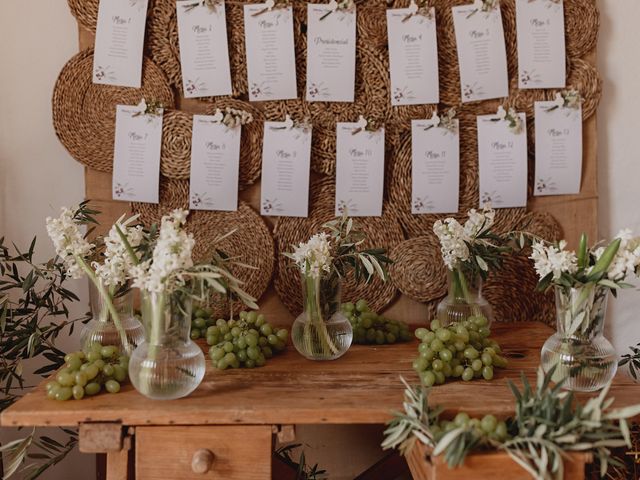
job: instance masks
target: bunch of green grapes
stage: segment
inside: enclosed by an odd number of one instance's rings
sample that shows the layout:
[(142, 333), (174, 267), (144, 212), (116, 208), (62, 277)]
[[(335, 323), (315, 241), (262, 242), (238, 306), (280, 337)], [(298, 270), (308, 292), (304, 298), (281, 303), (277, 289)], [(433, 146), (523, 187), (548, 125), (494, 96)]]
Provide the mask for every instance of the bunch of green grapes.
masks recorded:
[(411, 336), (408, 326), (402, 322), (396, 320), (392, 320), (371, 311), (367, 303), (364, 299), (360, 299), (355, 304), (350, 302), (342, 304), (341, 309), (343, 313), (350, 321), (353, 331), (353, 343), (358, 344), (392, 344), (398, 342), (404, 342), (410, 340)]
[(447, 378), (460, 378), (464, 381), (470, 381), (480, 377), (490, 381), (494, 375), (494, 368), (505, 368), (508, 361), (500, 355), (501, 351), (500, 346), (493, 340), (489, 338), (490, 334), (487, 319), (483, 316), (473, 316), (462, 322), (455, 323), (443, 328), (438, 320), (431, 321), (430, 328), (418, 328), (414, 333), (421, 342), (418, 349), (420, 355), (413, 363), (413, 367), (419, 375), (424, 386), (430, 386), (437, 384), (443, 384)]
[(192, 313), (191, 330), (191, 339), (195, 340), (206, 337), (207, 328), (215, 325), (215, 319), (212, 318), (212, 309), (207, 307), (202, 307), (198, 308), (195, 308)]
[(507, 424), (503, 421), (498, 421), (494, 415), (486, 415), (482, 418), (471, 418), (466, 412), (459, 412), (452, 421), (444, 420), (439, 420), (437, 424), (430, 426), (430, 429), (437, 443), (444, 435), (457, 428), (463, 428), (467, 430), (471, 433), (478, 444), (486, 444), (491, 440), (502, 443), (509, 438)]
[(275, 328), (265, 320), (265, 316), (254, 311), (241, 312), (238, 320), (230, 320), (218, 319), (214, 325), (207, 328), (206, 333), (207, 343), (211, 346), (209, 354), (213, 364), (217, 369), (238, 368), (252, 368), (264, 366), (266, 361), (285, 349), (288, 338), (288, 331), (283, 328)]
[(121, 385), (128, 377), (128, 357), (120, 353), (119, 349), (114, 346), (103, 346), (98, 343), (94, 343), (86, 354), (81, 351), (65, 355), (65, 366), (58, 373), (55, 380), (46, 383), (47, 398), (63, 401), (73, 398), (77, 400), (100, 393), (103, 389), (110, 393), (116, 393), (120, 391)]

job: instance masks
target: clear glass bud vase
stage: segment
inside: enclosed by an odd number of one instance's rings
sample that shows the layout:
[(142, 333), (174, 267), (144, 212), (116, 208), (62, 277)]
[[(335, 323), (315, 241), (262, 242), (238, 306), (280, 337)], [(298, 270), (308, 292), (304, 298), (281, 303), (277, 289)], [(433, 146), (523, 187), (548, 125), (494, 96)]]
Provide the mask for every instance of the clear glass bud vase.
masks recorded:
[(82, 328), (80, 338), (81, 349), (86, 353), (91, 352), (91, 346), (96, 343), (106, 346), (117, 346), (122, 354), (130, 354), (138, 345), (144, 341), (144, 328), (133, 312), (133, 292), (129, 290), (113, 298), (112, 302), (126, 336), (126, 344), (123, 343), (122, 337), (115, 324), (104, 297), (100, 294), (96, 286), (90, 281), (90, 304), (92, 319)]
[(295, 347), (300, 354), (311, 360), (333, 360), (342, 356), (351, 346), (353, 335), (351, 324), (340, 310), (341, 294), (341, 279), (336, 275), (321, 274), (318, 278), (302, 274), (303, 311), (294, 322), (292, 329), (292, 340)]
[(161, 293), (141, 291), (141, 308), (146, 340), (135, 349), (129, 363), (129, 373), (131, 381), (136, 390), (147, 397), (159, 400), (168, 400), (182, 398), (193, 392), (203, 380), (205, 371), (205, 359), (201, 348), (190, 339), (192, 305), (191, 298)]
[(541, 361), (544, 371), (548, 372), (554, 367), (553, 381), (559, 382), (564, 380), (563, 387), (568, 390), (586, 392), (596, 391), (602, 388), (612, 380), (617, 370), (617, 356), (612, 344), (603, 336), (608, 294), (607, 288), (593, 284), (587, 284), (578, 288), (555, 287), (557, 318), (557, 331), (545, 343), (542, 349)]
[(447, 326), (453, 323), (471, 321), (480, 328), (484, 327), (489, 328), (494, 319), (492, 307), (482, 295), (482, 288), (483, 282), (480, 275), (472, 275), (459, 268), (452, 270), (448, 270), (448, 294), (439, 304), (437, 308), (437, 318), (442, 326)]

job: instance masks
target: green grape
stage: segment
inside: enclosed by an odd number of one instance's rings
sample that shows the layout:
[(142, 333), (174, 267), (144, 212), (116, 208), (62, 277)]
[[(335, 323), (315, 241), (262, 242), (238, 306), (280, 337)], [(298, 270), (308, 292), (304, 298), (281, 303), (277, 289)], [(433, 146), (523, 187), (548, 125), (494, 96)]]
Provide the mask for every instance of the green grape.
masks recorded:
[(493, 379), (494, 375), (494, 372), (493, 367), (489, 366), (484, 366), (482, 369), (482, 375), (485, 380), (489, 380)]
[(114, 366), (108, 364), (103, 367), (102, 371), (105, 376), (110, 377), (114, 375), (115, 371), (115, 370)]
[(430, 371), (426, 371), (421, 374), (421, 380), (422, 382), (425, 386), (430, 387), (434, 385), (436, 380), (436, 377), (434, 373)]
[(81, 358), (80, 357), (76, 355), (72, 356), (66, 355), (68, 356), (65, 356), (66, 365), (69, 369), (74, 370), (79, 370), (82, 364), (83, 363)]
[(198, 329), (205, 329), (207, 326), (206, 320), (203, 318), (195, 318), (192, 323)]
[(468, 381), (472, 380), (474, 376), (474, 372), (472, 368), (468, 367), (466, 367), (463, 372), (461, 376), (463, 381)]
[(438, 359), (434, 360), (433, 359), (432, 366), (433, 370), (436, 371), (440, 371), (444, 368), (444, 364), (442, 360)]
[(444, 373), (440, 371), (435, 371), (433, 372), (436, 377), (436, 384), (444, 384), (446, 379)]
[(106, 362), (102, 359), (100, 359), (93, 362), (94, 367), (95, 365), (100, 371), (106, 364)]
[(428, 331), (426, 328), (421, 328), (423, 327), (416, 329), (415, 334), (416, 337), (421, 340), (424, 339), (424, 338)]
[(54, 396), (55, 400), (61, 401), (65, 401), (70, 399), (72, 397), (73, 393), (72, 388), (69, 386), (61, 386), (60, 388), (56, 390)]
[(445, 328), (441, 328), (436, 331), (436, 336), (443, 342), (447, 342), (451, 339), (451, 335), (452, 337), (451, 331)]
[(108, 380), (105, 384), (105, 389), (110, 393), (117, 393), (120, 391), (121, 387), (119, 383), (115, 380)]
[(59, 373), (56, 378), (58, 383), (63, 387), (70, 387), (75, 383), (75, 379), (73, 375), (70, 373), (63, 372), (65, 373)]
[(464, 427), (468, 424), (470, 420), (470, 416), (467, 413), (463, 412), (459, 412), (454, 419), (454, 422), (455, 426), (460, 427)]
[(471, 366), (474, 371), (481, 371), (483, 367), (483, 364), (481, 360), (480, 359), (476, 359), (472, 361)]
[(503, 421), (499, 421), (501, 422), (498, 422), (495, 429), (495, 433), (496, 437), (500, 440), (503, 440), (507, 438), (508, 434), (506, 423)]
[(77, 400), (81, 400), (85, 395), (85, 391), (82, 385), (76, 385), (72, 387), (72, 394), (73, 398)]
[(355, 306), (357, 311), (363, 313), (361, 312), (365, 312), (369, 310), (368, 304), (367, 304), (366, 300), (362, 299), (361, 299), (357, 301)]
[(113, 378), (119, 382), (124, 382), (127, 378), (128, 373), (126, 369), (120, 365), (115, 365), (113, 366), (114, 370)]
[(196, 340), (200, 338), (201, 336), (201, 331), (197, 328), (193, 328), (190, 333), (190, 337), (192, 340)]
[(498, 422), (497, 421), (496, 417), (492, 415), (487, 415), (482, 418), (482, 419), (480, 423), (480, 426), (483, 431), (488, 434), (492, 433), (496, 428)]
[(445, 362), (451, 362), (453, 357), (451, 351), (445, 348), (438, 353), (441, 360)]
[(87, 354), (87, 358), (88, 362), (93, 362), (98, 360), (102, 358), (101, 354), (98, 350), (98, 352), (94, 351), (92, 351)]
[(479, 357), (479, 352), (473, 347), (469, 347), (464, 350), (464, 356), (468, 359), (473, 360)]
[(250, 323), (254, 323), (256, 322), (258, 317), (258, 313), (257, 312), (252, 310), (253, 311), (248, 312), (247, 315), (247, 321)]
[(266, 323), (260, 327), (260, 332), (262, 335), (267, 337), (273, 333), (272, 328), (268, 323)]

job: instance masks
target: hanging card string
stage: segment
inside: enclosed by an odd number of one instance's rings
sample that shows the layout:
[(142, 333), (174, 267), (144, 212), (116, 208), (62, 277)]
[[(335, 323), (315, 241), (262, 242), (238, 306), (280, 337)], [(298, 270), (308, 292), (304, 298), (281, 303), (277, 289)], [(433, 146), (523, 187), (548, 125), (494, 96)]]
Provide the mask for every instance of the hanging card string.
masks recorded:
[(285, 8), (291, 5), (290, 0), (267, 0), (265, 3), (265, 8), (256, 12), (251, 15), (254, 16), (258, 16), (271, 11), (278, 8)]
[(223, 3), (223, 0), (203, 0), (183, 5), (186, 13), (190, 12), (199, 6), (204, 6), (208, 7), (211, 12), (215, 14), (217, 7)]
[(381, 127), (380, 123), (374, 119), (370, 118), (364, 118), (361, 114), (357, 122), (356, 122), (358, 126), (352, 131), (352, 135), (355, 135), (363, 131), (374, 132), (378, 131)]
[(355, 4), (354, 0), (342, 0), (338, 2), (335, 0), (331, 0), (328, 5), (330, 10), (323, 15), (318, 19), (321, 21), (328, 17), (332, 13), (339, 10), (345, 12), (353, 12), (355, 9)]
[(306, 132), (311, 128), (310, 118), (306, 117), (300, 121), (293, 120), (290, 115), (286, 115), (285, 120), (283, 126), (275, 127), (269, 127), (273, 130), (285, 130), (300, 129)]
[(496, 122), (504, 121), (508, 123), (508, 127), (510, 131), (514, 134), (520, 134), (523, 130), (523, 124), (518, 114), (515, 109), (511, 107), (507, 110), (500, 104), (495, 116), (487, 121)]
[(457, 124), (455, 121), (456, 111), (453, 107), (445, 112), (443, 116), (439, 116), (437, 111), (434, 112), (430, 120), (432, 123), (423, 129), (426, 131), (430, 130), (431, 128), (438, 127), (443, 128), (453, 133), (457, 133)]
[(144, 97), (137, 106), (138, 111), (131, 116), (135, 117), (143, 115), (154, 116), (158, 116), (162, 114), (164, 106), (161, 102), (154, 100), (150, 100), (148, 103)]
[(479, 12), (489, 13), (498, 8), (499, 4), (500, 4), (500, 0), (475, 0), (474, 5), (476, 8), (466, 17), (467, 19)]
[(557, 92), (554, 99), (554, 105), (546, 109), (547, 113), (553, 111), (559, 108), (563, 108), (578, 109), (582, 102), (582, 98), (579, 92), (574, 89), (569, 90), (565, 90), (561, 92)]
[(406, 22), (416, 15), (420, 15), (430, 19), (434, 16), (430, 5), (429, 4), (429, 0), (412, 0), (408, 8), (410, 12), (403, 18), (402, 23)]

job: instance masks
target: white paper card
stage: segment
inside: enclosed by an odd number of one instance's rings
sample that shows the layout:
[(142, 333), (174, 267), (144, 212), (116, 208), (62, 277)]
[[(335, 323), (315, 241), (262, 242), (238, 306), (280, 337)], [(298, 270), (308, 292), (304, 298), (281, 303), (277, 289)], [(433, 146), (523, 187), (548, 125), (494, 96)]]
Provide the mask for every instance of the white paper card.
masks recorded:
[(264, 131), (262, 167), (261, 200), (261, 214), (265, 216), (276, 216), (307, 217), (308, 213), (309, 181), (310, 173), (310, 157), (312, 132), (310, 127), (293, 126), (288, 122), (265, 122)]
[(190, 209), (201, 210), (236, 211), (238, 206), (238, 186), (241, 127), (229, 128), (213, 116), (201, 115), (194, 115), (193, 120), (190, 175)]
[(140, 88), (141, 84), (144, 38), (148, 0), (101, 0), (99, 6), (95, 45), (93, 71), (93, 83), (111, 85)]
[(442, 126), (435, 126), (433, 120), (412, 120), (412, 214), (443, 213), (457, 213), (459, 204), (459, 185), (460, 171), (459, 148), (459, 120), (454, 120), (455, 129), (449, 129)]
[(142, 202), (149, 203), (158, 203), (159, 191), (159, 176), (163, 118), (161, 109), (158, 115), (148, 115), (140, 114), (140, 107), (117, 105), (112, 190), (113, 200)]
[(431, 7), (431, 17), (420, 14), (411, 14), (411, 9), (393, 9), (387, 10), (387, 23), (389, 46), (391, 88), (392, 88), (391, 104), (395, 106), (401, 105), (434, 104), (439, 103), (439, 79), (435, 8)]
[(462, 102), (467, 102), (497, 98), (507, 97), (509, 93), (506, 53), (503, 27), (500, 8), (499, 6), (487, 12), (481, 11), (474, 5), (452, 7), (460, 72), (460, 78)]
[[(336, 216), (342, 215), (346, 210), (349, 216), (382, 216), (382, 211), (384, 175), (385, 135), (384, 128), (374, 132), (365, 131), (359, 123), (341, 123), (337, 123), (336, 185), (336, 203), (335, 212)], [(353, 132), (358, 129), (362, 129), (357, 134)]]
[(550, 0), (516, 0), (517, 37), (519, 72), (519, 88), (523, 89), (542, 88), (564, 88), (566, 83), (565, 38), (563, 0), (554, 1)]
[(333, 102), (353, 102), (355, 89), (356, 47), (356, 12), (340, 10), (331, 11), (331, 6), (324, 4), (308, 4), (307, 57), (307, 73), (306, 100), (310, 102), (324, 101)]
[(203, 3), (192, 0), (181, 0), (176, 3), (179, 39), (180, 55), (184, 97), (189, 98), (228, 95), (232, 94), (232, 89), (227, 38), (227, 33), (225, 11), (225, 5), (223, 1), (215, 5), (213, 9)]
[(535, 102), (535, 152), (536, 158), (534, 195), (547, 195), (576, 194), (580, 192), (580, 187), (582, 171), (582, 112), (580, 107), (576, 108), (557, 107), (554, 101), (548, 102)]
[[(477, 117), (479, 165), (480, 206), (490, 203), (495, 208), (525, 207), (527, 199), (527, 142), (526, 127), (516, 134), (510, 130), (508, 122), (494, 115), (485, 115)], [(526, 126), (526, 117), (524, 113), (518, 113), (523, 126)]]
[(267, 4), (249, 4), (244, 6), (244, 19), (247, 68), (250, 101), (259, 101), (289, 99), (297, 99), (296, 72), (292, 7), (267, 9)]

